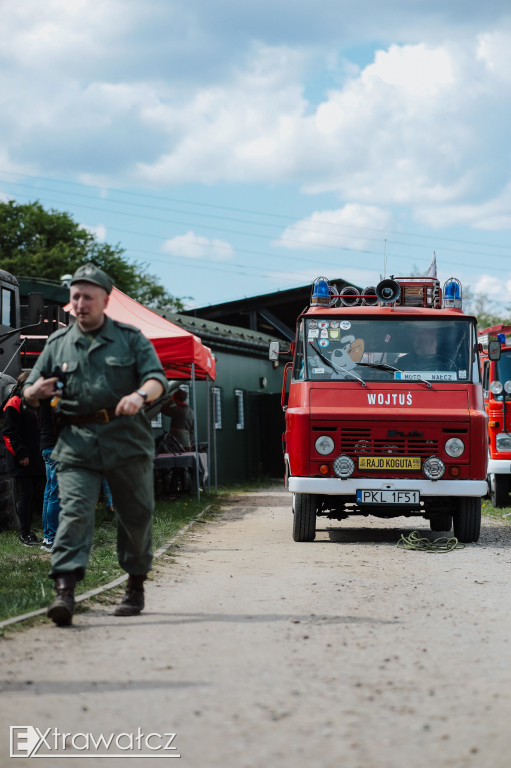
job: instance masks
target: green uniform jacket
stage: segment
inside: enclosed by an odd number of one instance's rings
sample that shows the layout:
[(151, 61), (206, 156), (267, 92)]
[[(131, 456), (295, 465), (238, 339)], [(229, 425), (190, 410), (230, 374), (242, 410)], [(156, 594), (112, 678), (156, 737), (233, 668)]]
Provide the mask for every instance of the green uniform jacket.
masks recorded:
[[(113, 320), (106, 315), (104, 324), (91, 343), (75, 323), (49, 337), (44, 349), (28, 378), (25, 387), (33, 383), (41, 376), (49, 377), (57, 365), (66, 372), (66, 381), (60, 408), (63, 415), (89, 414), (102, 409), (114, 408), (122, 397), (133, 392), (149, 379), (158, 379), (167, 392), (167, 380), (153, 346), (136, 328)], [(141, 456), (154, 456), (154, 439), (149, 421), (142, 410), (134, 416), (121, 416), (103, 425), (67, 425), (62, 428), (52, 456), (61, 466), (90, 466), (100, 471), (109, 469)]]

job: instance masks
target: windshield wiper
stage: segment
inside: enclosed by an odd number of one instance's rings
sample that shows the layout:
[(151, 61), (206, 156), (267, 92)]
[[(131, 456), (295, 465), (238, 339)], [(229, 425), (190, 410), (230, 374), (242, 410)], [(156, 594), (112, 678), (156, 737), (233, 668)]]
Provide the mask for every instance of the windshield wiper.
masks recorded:
[[(363, 363), (359, 362), (358, 365), (361, 366), (375, 368), (381, 370), (387, 370), (404, 373), (403, 369), (392, 366), (388, 364), (380, 363)], [(421, 377), (418, 379), (414, 379), (414, 381), (419, 381), (426, 384), (429, 389), (432, 386), (430, 382)]]
[(394, 371), (403, 372), (403, 370), (395, 367), (388, 364), (380, 363), (365, 363), (359, 362), (358, 365), (361, 366), (375, 368), (381, 370), (389, 370)]
[(319, 349), (315, 347), (313, 341), (308, 341), (309, 344), (321, 360), (329, 367), (335, 372), (342, 371), (347, 374), (350, 375), (358, 381), (365, 387), (367, 387), (366, 382), (360, 377), (352, 371), (342, 366), (335, 365), (323, 355)]

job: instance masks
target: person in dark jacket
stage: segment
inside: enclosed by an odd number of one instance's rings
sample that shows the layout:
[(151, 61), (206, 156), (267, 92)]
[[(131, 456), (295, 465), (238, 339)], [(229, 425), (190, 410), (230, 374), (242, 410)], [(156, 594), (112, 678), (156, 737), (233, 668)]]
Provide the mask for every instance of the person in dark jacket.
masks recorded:
[(38, 417), (34, 410), (23, 404), (21, 398), (21, 390), (29, 372), (22, 372), (18, 378), (10, 397), (4, 407), (4, 417), (3, 436), (6, 447), (7, 471), (15, 480), (16, 505), (20, 528), (19, 539), (21, 544), (28, 546), (37, 546), (40, 542), (31, 527), (34, 510), (41, 513), (45, 482), (45, 467), (40, 451), (40, 433)]

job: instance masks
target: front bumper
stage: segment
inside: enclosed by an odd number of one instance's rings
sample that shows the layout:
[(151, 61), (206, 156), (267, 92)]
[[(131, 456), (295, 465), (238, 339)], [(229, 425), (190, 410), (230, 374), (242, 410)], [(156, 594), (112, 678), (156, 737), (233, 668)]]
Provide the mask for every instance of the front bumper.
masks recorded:
[(288, 490), (294, 493), (319, 494), (342, 496), (354, 496), (357, 490), (419, 490), (421, 497), (446, 497), (450, 496), (459, 497), (482, 497), (487, 494), (488, 488), (486, 480), (441, 480), (435, 481), (401, 478), (397, 479), (373, 478), (351, 478), (344, 480), (337, 478), (315, 478), (290, 476), (288, 483)]
[(489, 458), (488, 463), (488, 467), (487, 471), (488, 475), (493, 474), (511, 474), (511, 459), (495, 459)]

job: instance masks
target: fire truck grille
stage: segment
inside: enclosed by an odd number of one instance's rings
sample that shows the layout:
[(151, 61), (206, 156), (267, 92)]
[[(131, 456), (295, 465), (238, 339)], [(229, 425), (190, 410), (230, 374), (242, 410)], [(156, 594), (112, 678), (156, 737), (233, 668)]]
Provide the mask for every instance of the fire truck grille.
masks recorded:
[(376, 437), (370, 429), (364, 430), (341, 429), (341, 453), (351, 455), (405, 455), (427, 457), (438, 453), (438, 441), (434, 439), (428, 439), (416, 437), (401, 436), (388, 438)]

